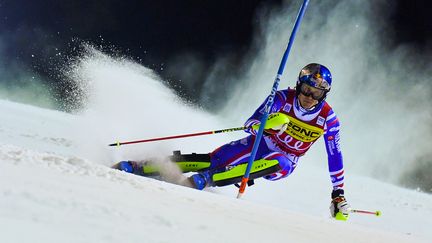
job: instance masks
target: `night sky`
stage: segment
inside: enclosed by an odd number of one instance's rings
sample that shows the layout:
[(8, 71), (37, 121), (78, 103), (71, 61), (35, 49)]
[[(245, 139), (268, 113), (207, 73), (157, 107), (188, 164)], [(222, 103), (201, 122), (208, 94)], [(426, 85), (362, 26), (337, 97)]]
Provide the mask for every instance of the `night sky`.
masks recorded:
[[(191, 0), (162, 0), (152, 1), (126, 0), (120, 1), (106, 0), (0, 0), (0, 53), (2, 57), (2, 65), (6, 66), (12, 63), (55, 81), (56, 77), (56, 67), (68, 57), (77, 54), (76, 48), (83, 40), (98, 45), (102, 45), (107, 52), (117, 51), (122, 55), (126, 55), (151, 68), (167, 79), (181, 79), (181, 73), (168, 73), (163, 68), (172, 57), (188, 52), (200, 56), (205, 66), (210, 66), (218, 55), (228, 53), (240, 59), (250, 47), (254, 29), (258, 20), (257, 11), (265, 6), (276, 8), (281, 6), (283, 1), (277, 0), (260, 1), (256, 0), (223, 0), (213, 1)], [(391, 16), (391, 22), (396, 34), (391, 45), (406, 44), (425, 49), (432, 41), (432, 4), (426, 0), (384, 1), (395, 8)], [(197, 73), (197, 78), (201, 78)]]
[[(152, 1), (64, 0), (60, 1), (52, 0), (8, 0), (2, 1), (1, 8), (3, 17), (1, 21), (1, 36), (7, 40), (8, 47), (5, 51), (9, 58), (36, 66), (41, 62), (45, 63), (49, 59), (56, 59), (55, 54), (59, 52), (66, 53), (71, 52), (72, 38), (103, 45), (108, 48), (113, 46), (123, 53), (139, 60), (149, 67), (157, 66), (176, 54), (191, 51), (196, 52), (209, 62), (220, 52), (239, 52), (246, 51), (252, 36), (255, 11), (262, 3), (256, 0), (228, 1), (203, 1), (195, 0), (178, 1), (172, 0)], [(266, 5), (278, 5), (282, 1), (266, 1)], [(33, 54), (37, 57), (28, 60)]]

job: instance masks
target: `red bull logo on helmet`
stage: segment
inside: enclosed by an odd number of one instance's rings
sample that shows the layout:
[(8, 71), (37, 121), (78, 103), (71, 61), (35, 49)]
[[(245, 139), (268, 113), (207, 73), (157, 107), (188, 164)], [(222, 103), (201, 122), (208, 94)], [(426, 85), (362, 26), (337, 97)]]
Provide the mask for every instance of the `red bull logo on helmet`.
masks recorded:
[(299, 82), (302, 82), (319, 89), (323, 89), (329, 91), (331, 86), (331, 75), (328, 69), (325, 67), (319, 64), (313, 63), (306, 65), (300, 72), (299, 77)]

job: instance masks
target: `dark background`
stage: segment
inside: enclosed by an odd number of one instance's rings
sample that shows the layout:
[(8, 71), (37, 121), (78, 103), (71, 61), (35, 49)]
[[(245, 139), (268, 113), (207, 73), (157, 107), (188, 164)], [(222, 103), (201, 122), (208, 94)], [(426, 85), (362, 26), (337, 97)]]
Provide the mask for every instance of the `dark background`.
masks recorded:
[[(49, 82), (58, 82), (61, 77), (58, 69), (69, 57), (79, 54), (81, 43), (86, 41), (102, 48), (108, 53), (125, 55), (154, 70), (167, 80), (182, 80), (182, 72), (170, 72), (169, 61), (174, 57), (183, 53), (194, 53), (203, 63), (203, 69), (193, 77), (198, 80), (204, 77), (206, 68), (210, 67), (217, 57), (225, 53), (230, 53), (231, 57), (241, 59), (251, 45), (254, 29), (258, 20), (257, 9), (281, 7), (283, 1), (277, 0), (260, 1), (256, 0), (223, 0), (213, 1), (191, 0), (170, 0), (140, 1), (126, 0), (122, 1), (104, 0), (0, 0), (0, 36), (1, 40), (0, 51), (4, 66), (12, 65), (22, 67), (30, 72), (35, 72)], [(393, 1), (384, 1), (392, 11), (390, 15), (391, 23), (395, 35), (389, 45), (407, 44), (420, 48), (425, 48), (432, 38), (431, 2), (426, 0), (397, 0)]]

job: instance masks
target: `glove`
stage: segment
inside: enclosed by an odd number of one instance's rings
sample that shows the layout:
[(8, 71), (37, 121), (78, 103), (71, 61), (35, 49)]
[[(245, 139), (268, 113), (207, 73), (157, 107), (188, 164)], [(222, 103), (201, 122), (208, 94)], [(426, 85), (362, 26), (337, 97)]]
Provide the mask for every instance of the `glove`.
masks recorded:
[(350, 205), (347, 202), (344, 196), (344, 190), (342, 189), (337, 189), (332, 192), (331, 197), (332, 195), (332, 200), (330, 206), (330, 210), (331, 216), (338, 220), (347, 220), (351, 209)]
[[(270, 135), (275, 135), (273, 134), (281, 135), (287, 129), (289, 121), (289, 119), (287, 115), (277, 112), (279, 113), (273, 113), (269, 115), (265, 124), (264, 129), (265, 133), (269, 134)], [(256, 132), (259, 128), (260, 124), (257, 124), (252, 126), (252, 127)]]

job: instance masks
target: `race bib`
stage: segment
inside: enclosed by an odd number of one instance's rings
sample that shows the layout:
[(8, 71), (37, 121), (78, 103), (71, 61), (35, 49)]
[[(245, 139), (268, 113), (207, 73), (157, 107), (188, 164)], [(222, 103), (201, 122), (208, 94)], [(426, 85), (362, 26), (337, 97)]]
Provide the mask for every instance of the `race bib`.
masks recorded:
[(285, 131), (289, 136), (293, 137), (293, 138), (303, 142), (311, 142), (317, 140), (324, 132), (323, 128), (316, 127), (305, 123), (290, 116), (289, 118), (290, 120), (287, 130)]

